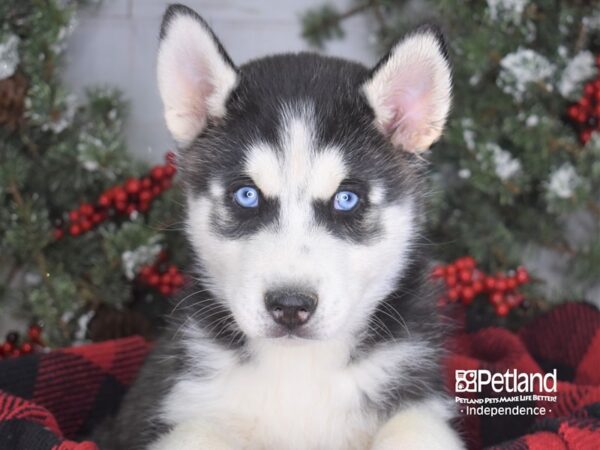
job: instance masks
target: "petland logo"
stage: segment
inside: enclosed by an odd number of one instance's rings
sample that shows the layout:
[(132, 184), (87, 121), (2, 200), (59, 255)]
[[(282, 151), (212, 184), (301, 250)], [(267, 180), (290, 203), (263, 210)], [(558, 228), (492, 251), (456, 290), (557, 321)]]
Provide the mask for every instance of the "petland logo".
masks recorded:
[(480, 369), (476, 370), (456, 370), (455, 375), (455, 392), (466, 392), (481, 393), (484, 386), (491, 386), (492, 390), (497, 393), (503, 392), (510, 393), (530, 393), (535, 391), (549, 393), (555, 393), (557, 389), (557, 373), (556, 368), (551, 372), (545, 374), (537, 373), (519, 373), (516, 369), (493, 373), (485, 369)]
[[(478, 370), (455, 370), (455, 379), (456, 403), (461, 405), (460, 412), (469, 415), (480, 415), (495, 416), (499, 415), (532, 416), (544, 416), (547, 412), (551, 412), (550, 405), (557, 402), (557, 395), (544, 395), (557, 393), (557, 369), (545, 374), (537, 373), (520, 373), (516, 369), (493, 373), (485, 369)], [(483, 391), (490, 392), (489, 387), (493, 393), (500, 395), (484, 396), (480, 395)], [(459, 393), (470, 393), (468, 397), (460, 397)], [(512, 404), (504, 407), (505, 403)]]

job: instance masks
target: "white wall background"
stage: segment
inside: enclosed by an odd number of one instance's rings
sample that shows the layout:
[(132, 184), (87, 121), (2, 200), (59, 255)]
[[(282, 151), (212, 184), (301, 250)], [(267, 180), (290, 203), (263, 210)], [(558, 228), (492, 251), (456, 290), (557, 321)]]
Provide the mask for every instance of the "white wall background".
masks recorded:
[[(163, 123), (162, 108), (155, 82), (155, 60), (161, 16), (170, 0), (103, 0), (99, 6), (89, 7), (79, 14), (77, 26), (68, 43), (64, 79), (77, 94), (92, 85), (107, 85), (119, 87), (130, 102), (130, 114), (127, 129), (127, 138), (130, 151), (147, 160), (158, 161), (173, 144)], [(251, 59), (275, 52), (308, 50), (308, 46), (301, 36), (299, 15), (308, 8), (321, 5), (328, 0), (181, 0), (205, 18), (222, 42), (235, 63), (239, 65)], [(348, 33), (346, 39), (332, 43), (325, 49), (326, 53), (370, 63), (375, 59), (364, 16), (347, 20), (344, 26)], [(331, 0), (343, 10), (352, 0)]]

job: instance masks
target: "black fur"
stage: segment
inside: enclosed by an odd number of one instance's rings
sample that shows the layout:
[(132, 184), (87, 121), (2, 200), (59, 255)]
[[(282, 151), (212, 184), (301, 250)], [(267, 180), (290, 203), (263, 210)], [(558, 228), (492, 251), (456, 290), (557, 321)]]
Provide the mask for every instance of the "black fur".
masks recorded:
[[(330, 203), (315, 203), (315, 214), (318, 221), (338, 236), (357, 242), (365, 242), (375, 237), (379, 230), (366, 220), (369, 210), (366, 200), (370, 184), (378, 183), (386, 190), (388, 202), (397, 202), (405, 196), (411, 196), (421, 188), (420, 163), (413, 154), (396, 151), (387, 140), (374, 126), (374, 115), (360, 88), (367, 79), (368, 71), (363, 66), (343, 60), (306, 53), (294, 55), (277, 55), (254, 61), (242, 66), (239, 71), (240, 80), (227, 102), (227, 115), (223, 120), (211, 122), (191, 146), (183, 151), (181, 171), (192, 195), (206, 195), (211, 180), (216, 179), (226, 185), (235, 185), (244, 175), (245, 149), (258, 142), (268, 142), (275, 150), (283, 151), (280, 140), (282, 105), (300, 106), (307, 103), (314, 105), (315, 125), (318, 142), (317, 149), (333, 146), (343, 149), (345, 162), (350, 170), (348, 182), (364, 192), (358, 214), (340, 214), (333, 211)], [(258, 227), (272, 225), (276, 219), (278, 205), (271, 203), (250, 212), (236, 205), (229, 194), (223, 201), (233, 220), (228, 222), (221, 217), (214, 217), (213, 228), (226, 238), (241, 238), (255, 233)], [(253, 214), (251, 220), (239, 221), (239, 214)]]

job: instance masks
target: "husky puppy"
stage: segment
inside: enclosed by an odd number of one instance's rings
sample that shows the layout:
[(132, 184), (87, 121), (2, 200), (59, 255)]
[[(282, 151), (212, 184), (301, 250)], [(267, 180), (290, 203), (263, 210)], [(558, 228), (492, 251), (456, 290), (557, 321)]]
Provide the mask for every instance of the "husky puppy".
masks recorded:
[(451, 102), (451, 74), (442, 37), (432, 28), (419, 28), (399, 42), (372, 70), (349, 61), (307, 53), (270, 56), (236, 67), (202, 17), (183, 5), (170, 6), (163, 19), (158, 57), (158, 83), (164, 106), (167, 126), (179, 147), (178, 159), (187, 194), (187, 233), (196, 255), (200, 286), (183, 297), (173, 312), (174, 324), (149, 357), (136, 384), (129, 391), (105, 448), (122, 450), (315, 449), (462, 449), (461, 439), (448, 423), (454, 413), (444, 392), (439, 362), (442, 336), (435, 309), (436, 297), (428, 282), (428, 267), (421, 243), (425, 164), (421, 153), (440, 137)]

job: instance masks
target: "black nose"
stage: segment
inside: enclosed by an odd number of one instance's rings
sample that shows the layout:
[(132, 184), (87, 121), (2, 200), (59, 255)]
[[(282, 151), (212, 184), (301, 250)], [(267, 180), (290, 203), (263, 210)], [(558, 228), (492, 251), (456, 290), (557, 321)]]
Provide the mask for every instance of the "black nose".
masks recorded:
[(266, 307), (272, 316), (275, 322), (286, 327), (291, 330), (296, 328), (307, 322), (316, 308), (317, 304), (317, 295), (307, 292), (284, 290), (269, 291), (265, 295), (265, 301)]

